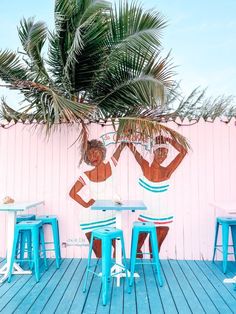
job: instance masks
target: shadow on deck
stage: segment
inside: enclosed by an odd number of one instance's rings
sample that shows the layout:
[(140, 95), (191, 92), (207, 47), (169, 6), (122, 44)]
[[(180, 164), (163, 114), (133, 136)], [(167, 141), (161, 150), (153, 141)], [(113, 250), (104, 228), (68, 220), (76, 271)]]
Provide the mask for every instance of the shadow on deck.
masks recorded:
[[(81, 292), (87, 259), (64, 259), (59, 270), (56, 269), (55, 260), (49, 259), (49, 268), (46, 272), (42, 264), (41, 269), (42, 276), (40, 282), (36, 284), (34, 276), (29, 275), (19, 276), (12, 276), (12, 283), (5, 283), (0, 286), (0, 313), (60, 313), (93, 314), (102, 313), (119, 314), (126, 313), (130, 314), (167, 313), (173, 314), (178, 313), (236, 313), (236, 293), (233, 289), (233, 284), (223, 284), (223, 278), (236, 276), (236, 262), (229, 262), (227, 275), (222, 274), (221, 262), (212, 263), (208, 261), (161, 260), (164, 282), (164, 286), (159, 288), (151, 265), (138, 265), (137, 270), (141, 277), (136, 279), (131, 294), (127, 294), (123, 279), (121, 287), (116, 287), (116, 279), (111, 282), (110, 297), (108, 306), (102, 306), (101, 295), (101, 278), (90, 276), (87, 293)], [(101, 270), (101, 263), (93, 260), (96, 271)]]

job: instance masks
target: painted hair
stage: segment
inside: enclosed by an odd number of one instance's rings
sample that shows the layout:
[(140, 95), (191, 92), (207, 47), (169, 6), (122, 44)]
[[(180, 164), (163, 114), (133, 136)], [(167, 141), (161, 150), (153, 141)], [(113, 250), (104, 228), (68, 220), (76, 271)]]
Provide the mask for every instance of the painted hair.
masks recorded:
[(166, 140), (162, 137), (164, 136), (159, 136), (155, 138), (155, 141), (152, 148), (153, 150), (153, 151), (159, 148), (164, 148), (168, 149), (169, 147), (168, 142), (166, 142)]
[(89, 165), (91, 165), (91, 164), (88, 158), (88, 153), (90, 149), (97, 149), (102, 151), (102, 160), (104, 160), (106, 155), (106, 149), (102, 141), (94, 139), (90, 140), (92, 141), (87, 141), (87, 148), (84, 154), (84, 162)]

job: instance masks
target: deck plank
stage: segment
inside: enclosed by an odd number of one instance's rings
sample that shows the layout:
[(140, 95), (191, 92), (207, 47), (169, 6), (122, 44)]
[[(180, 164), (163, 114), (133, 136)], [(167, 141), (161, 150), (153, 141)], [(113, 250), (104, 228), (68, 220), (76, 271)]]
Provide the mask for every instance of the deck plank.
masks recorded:
[(79, 288), (82, 289), (81, 286), (84, 272), (87, 265), (87, 261), (86, 259), (82, 259), (79, 263), (77, 268), (67, 288), (55, 312), (55, 313), (59, 314), (64, 313), (68, 313), (73, 301), (77, 291)]
[(218, 278), (213, 271), (209, 271), (209, 267), (207, 267), (206, 263), (202, 263), (201, 261), (196, 261), (197, 266), (199, 267), (206, 277), (209, 282), (210, 282), (220, 295), (221, 297), (228, 306), (229, 308), (229, 313), (234, 307), (236, 312), (236, 295), (235, 293), (235, 297), (227, 290), (226, 286), (227, 285), (223, 283), (223, 281)]
[[(161, 260), (164, 283), (163, 287), (158, 286), (156, 274), (152, 265), (137, 265), (136, 270), (140, 275), (135, 281), (131, 294), (127, 292), (124, 279), (121, 280), (121, 286), (117, 288), (115, 277), (111, 283), (108, 305), (102, 306), (101, 283), (101, 278), (90, 273), (86, 294), (82, 290), (85, 271), (87, 264), (87, 259), (63, 259), (60, 269), (56, 269), (55, 260), (49, 260), (48, 270), (43, 269), (43, 262), (40, 267), (42, 273), (40, 282), (36, 284), (34, 275), (13, 276), (11, 284), (6, 282), (0, 286), (0, 312), (4, 314), (40, 313), (49, 314), (53, 313), (98, 314), (151, 314), (195, 313), (199, 314), (204, 313), (236, 313), (236, 292), (231, 284), (224, 284), (223, 280), (227, 277), (235, 276), (236, 270), (236, 262), (229, 262), (227, 274), (222, 274), (222, 262), (199, 261)], [(92, 261), (94, 271), (99, 272), (101, 268), (101, 261)], [(0, 259), (1, 265), (6, 261)]]
[[(162, 270), (163, 280), (164, 284), (162, 285), (164, 286), (159, 289), (161, 300), (162, 298), (163, 309), (164, 307), (164, 313), (175, 314), (173, 313), (178, 313), (176, 308), (174, 300), (173, 300), (171, 292), (169, 288), (169, 284), (166, 277), (166, 273), (165, 264), (162, 264), (163, 261), (161, 261)], [(156, 275), (153, 274), (154, 277), (157, 285), (157, 280)]]
[[(27, 297), (30, 292), (37, 284), (36, 280), (34, 275), (27, 275), (30, 279), (24, 283), (20, 289), (12, 298), (8, 304), (7, 304), (1, 312), (2, 313), (7, 313), (5, 314), (13, 313), (17, 308)], [(43, 275), (44, 277), (46, 273), (45, 271), (45, 267), (43, 263), (42, 262), (40, 268), (41, 278), (42, 281)], [(48, 266), (49, 268), (54, 261), (53, 260), (49, 260), (48, 262)], [(2, 303), (1, 301), (1, 305), (2, 307)], [(22, 274), (21, 279), (23, 276)], [(15, 277), (17, 276), (12, 276)]]
[(135, 270), (139, 275), (140, 277), (134, 279), (134, 284), (133, 289), (135, 289), (136, 296), (137, 312), (140, 313), (147, 313), (145, 314), (151, 313), (149, 302), (149, 301), (144, 274), (143, 265), (137, 265)]
[(186, 261), (179, 260), (178, 262), (182, 270), (186, 275), (186, 276), (188, 279), (188, 281), (198, 298), (205, 311), (208, 313), (214, 314), (215, 313), (219, 313), (214, 303), (208, 295), (201, 283), (198, 279), (198, 274), (195, 274), (189, 266)]
[(43, 309), (45, 305), (48, 301), (56, 288), (63, 277), (67, 269), (71, 263), (73, 259), (65, 259), (58, 270), (54, 273), (52, 277), (48, 280), (47, 284), (38, 296), (37, 298), (30, 309), (29, 309), (28, 313), (34, 314), (36, 313), (40, 313)]
[[(116, 314), (119, 310), (121, 314), (123, 312), (124, 298), (124, 291), (125, 290), (125, 293), (127, 293), (127, 289), (126, 288), (124, 289), (124, 284), (124, 279), (122, 278), (120, 283), (120, 287), (117, 287), (117, 279), (115, 278), (113, 278), (111, 293), (110, 308), (110, 314)], [(101, 310), (101, 305), (99, 309), (99, 314), (101, 313), (105, 313), (105, 310)], [(100, 297), (100, 304), (101, 304), (102, 301)]]
[[(90, 290), (90, 286), (95, 276), (91, 273), (89, 273), (86, 293), (83, 293), (82, 288), (83, 290), (83, 283), (81, 284), (77, 290), (70, 309), (69, 312), (74, 314), (83, 313), (83, 309), (85, 304)], [(96, 272), (97, 264), (97, 260), (92, 260), (92, 264), (91, 270), (95, 272)], [(83, 275), (83, 277), (85, 273), (85, 269)]]
[(188, 314), (192, 313), (191, 312), (188, 302), (184, 295), (176, 278), (168, 261), (169, 260), (163, 260), (162, 262), (162, 266), (165, 270), (166, 283), (163, 284), (168, 284), (170, 290), (178, 312), (182, 312)]
[[(96, 313), (96, 310), (98, 305), (101, 289), (101, 277), (99, 277), (95, 275), (89, 288), (89, 289), (86, 290), (90, 292), (87, 295), (87, 299), (83, 309), (84, 314), (85, 313)], [(102, 269), (101, 260), (100, 258), (97, 265), (96, 272), (97, 274), (101, 272)]]
[[(164, 312), (162, 301), (160, 295), (159, 288), (160, 287), (156, 285), (155, 276), (157, 275), (153, 273), (153, 269), (151, 264), (149, 265), (143, 265), (145, 278), (146, 281), (147, 291), (149, 298), (150, 309), (153, 314), (157, 312), (157, 310), (159, 314), (165, 313)], [(144, 261), (147, 263), (148, 263), (148, 261)]]
[[(219, 268), (219, 265), (218, 267), (214, 261), (214, 263), (207, 261), (206, 260), (205, 264), (215, 275), (219, 280), (223, 282), (223, 280), (227, 277), (229, 277), (229, 275), (222, 272), (222, 268)], [(232, 288), (233, 285), (231, 284), (224, 284), (225, 288), (233, 295), (236, 297), (236, 296)], [(236, 271), (235, 269), (235, 273), (236, 275)]]
[(19, 314), (26, 313), (34, 303), (40, 295), (40, 294), (43, 290), (49, 281), (56, 271), (55, 260), (53, 260), (53, 262), (49, 267), (49, 268), (42, 277), (40, 281), (38, 282), (36, 286), (34, 286), (32, 290), (28, 293), (27, 298), (26, 297), (23, 301), (22, 299), (21, 302), (15, 311), (15, 313)]
[(56, 288), (51, 295), (50, 298), (41, 313), (45, 314), (48, 313), (54, 313), (60, 302), (73, 276), (80, 261), (79, 259), (73, 259), (69, 266), (66, 270), (63, 276), (58, 284)]
[(205, 312), (195, 293), (182, 270), (176, 260), (170, 260), (169, 262), (173, 272), (174, 276), (176, 276), (177, 279), (181, 288), (182, 292), (186, 299), (192, 312), (195, 313), (193, 312), (200, 314), (205, 313)]
[(201, 268), (198, 267), (195, 261), (187, 261), (188, 264), (198, 277), (198, 279), (201, 283), (207, 293), (211, 299), (218, 311), (220, 311), (220, 313), (232, 313), (230, 309), (222, 298), (218, 291), (217, 290), (212, 284), (201, 269)]
[[(18, 297), (18, 293), (27, 282), (31, 280), (32, 276), (33, 275), (19, 275), (21, 276), (19, 276), (17, 275), (12, 277), (19, 277), (19, 278), (11, 287), (1, 298), (0, 306), (0, 310), (1, 312), (4, 308), (14, 297), (16, 294)], [(8, 285), (8, 284), (6, 281), (3, 286)]]

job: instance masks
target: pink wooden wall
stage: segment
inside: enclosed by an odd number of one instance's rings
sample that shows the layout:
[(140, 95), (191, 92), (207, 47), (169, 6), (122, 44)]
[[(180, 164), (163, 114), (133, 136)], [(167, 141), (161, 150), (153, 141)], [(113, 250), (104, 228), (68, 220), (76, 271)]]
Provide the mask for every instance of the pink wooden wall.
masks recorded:
[[(235, 119), (228, 124), (217, 121), (213, 123), (201, 122), (189, 127), (178, 127), (173, 123), (168, 124), (189, 139), (192, 149), (173, 175), (173, 187), (170, 193), (170, 203), (175, 213), (175, 221), (162, 248), (161, 258), (194, 259), (211, 259), (216, 211), (208, 203), (221, 200), (236, 200), (236, 164), (235, 160), (236, 152), (236, 134)], [(79, 217), (83, 212), (83, 208), (72, 200), (68, 194), (80, 172), (88, 168), (85, 164), (79, 165), (80, 152), (77, 142), (72, 146), (78, 135), (78, 128), (74, 126), (63, 126), (54, 132), (48, 140), (38, 130), (28, 126), (17, 125), (5, 130), (0, 128), (0, 172), (1, 176), (0, 185), (0, 200), (7, 195), (13, 197), (16, 201), (39, 200), (45, 200), (46, 207), (37, 209), (37, 214), (55, 214), (59, 217), (61, 242), (79, 242), (77, 246), (67, 246), (62, 248), (62, 256), (67, 257), (87, 257), (87, 243), (79, 227)], [(117, 170), (116, 178), (118, 192), (123, 199), (140, 199), (136, 187), (138, 177), (141, 171), (127, 147), (121, 157)], [(0, 211), (0, 256), (5, 256), (6, 244), (5, 246), (6, 223), (7, 215)], [(131, 222), (135, 220), (136, 214), (126, 213), (124, 218), (124, 227), (127, 250), (129, 249)], [(108, 126), (104, 127), (93, 125), (90, 128), (90, 139), (97, 138), (103, 134), (113, 130)], [(112, 153), (115, 145), (107, 145), (107, 152), (108, 158)], [(170, 153), (174, 156), (174, 150)]]

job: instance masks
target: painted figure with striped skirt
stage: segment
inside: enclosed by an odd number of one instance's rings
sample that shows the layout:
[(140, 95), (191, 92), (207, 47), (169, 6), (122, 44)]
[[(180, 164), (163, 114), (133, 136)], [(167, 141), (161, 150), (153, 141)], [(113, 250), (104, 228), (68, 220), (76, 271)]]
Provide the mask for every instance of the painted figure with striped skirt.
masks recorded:
[[(144, 214), (139, 215), (138, 220), (143, 221), (150, 221), (156, 224), (156, 230), (158, 239), (159, 251), (163, 242), (166, 237), (169, 230), (169, 226), (173, 220), (173, 214), (168, 205), (168, 192), (171, 187), (171, 176), (183, 159), (187, 152), (187, 150), (180, 144), (172, 139), (161, 136), (155, 138), (155, 143), (153, 146), (153, 161), (150, 163), (140, 154), (132, 143), (127, 144), (141, 168), (143, 175), (139, 180), (139, 185), (142, 190), (143, 200), (148, 209)], [(174, 159), (166, 166), (161, 165), (167, 158), (169, 150), (169, 145), (171, 145), (176, 149), (178, 153)], [(148, 234), (142, 233), (139, 238), (137, 253), (139, 253), (136, 257), (143, 258), (141, 249)], [(149, 248), (151, 254), (151, 246), (149, 240)], [(154, 194), (156, 198), (153, 198)]]
[[(80, 226), (90, 243), (92, 231), (99, 227), (110, 226), (115, 226), (116, 222), (115, 215), (112, 211), (91, 211), (90, 208), (92, 206), (96, 199), (113, 199), (113, 195), (116, 193), (113, 177), (115, 168), (120, 157), (121, 152), (126, 145), (127, 144), (122, 143), (118, 146), (110, 160), (106, 161), (105, 159), (106, 153), (106, 149), (104, 145), (101, 141), (93, 139), (94, 140), (88, 141), (87, 148), (84, 157), (84, 161), (89, 165), (93, 166), (93, 168), (80, 174), (77, 181), (71, 189), (70, 193), (70, 197), (85, 208), (81, 214)], [(97, 258), (101, 258), (101, 244), (100, 240), (94, 240), (93, 250)], [(89, 195), (88, 201), (87, 202), (82, 192), (86, 187)], [(116, 246), (114, 242), (112, 246)]]

